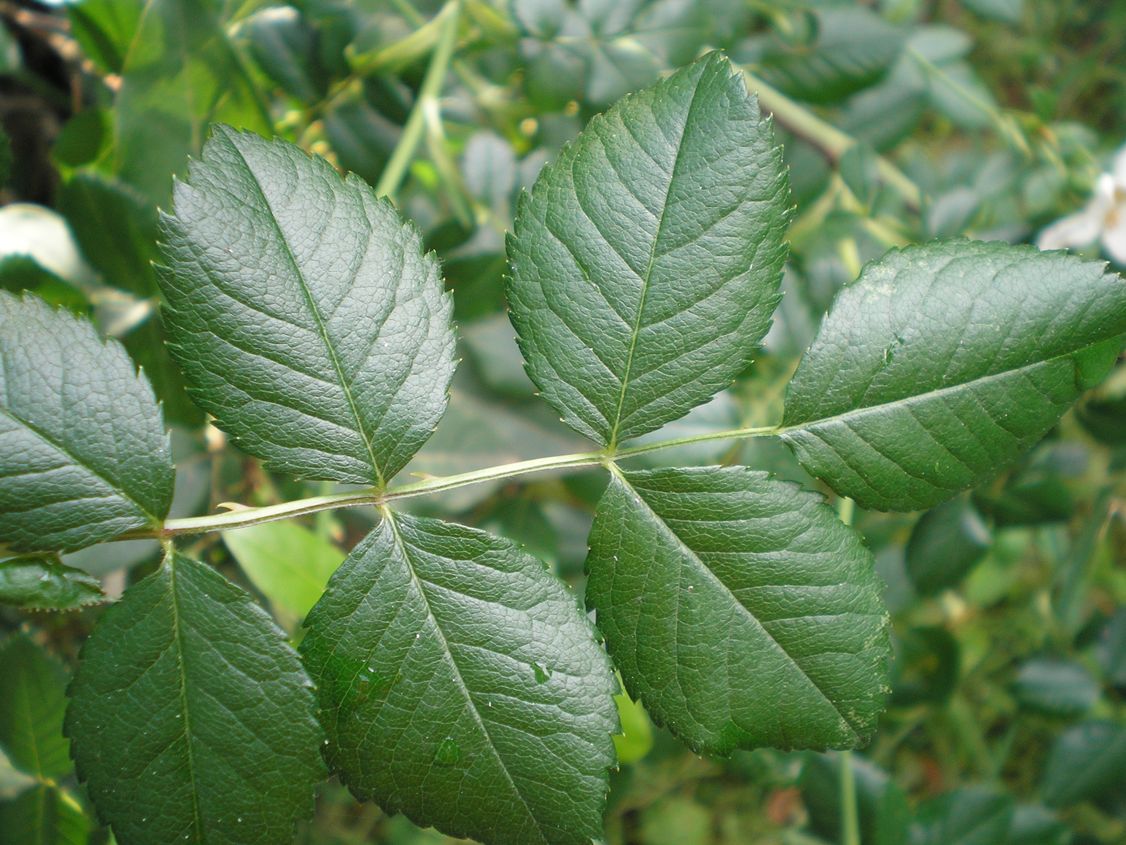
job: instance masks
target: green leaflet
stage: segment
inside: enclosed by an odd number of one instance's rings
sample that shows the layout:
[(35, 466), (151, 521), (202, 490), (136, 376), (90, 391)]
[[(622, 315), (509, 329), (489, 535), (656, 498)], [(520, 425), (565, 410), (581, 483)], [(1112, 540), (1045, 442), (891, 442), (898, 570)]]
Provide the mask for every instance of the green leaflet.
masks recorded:
[(430, 519), (388, 514), (334, 575), (325, 594), (309, 615), (301, 652), (319, 690), (330, 765), (358, 797), (375, 799), (388, 813), (403, 812), (420, 825), (436, 825), (446, 833), (494, 843), (585, 843), (601, 835), (601, 816), (618, 723), (613, 697), (617, 685), (605, 654), (596, 644), (592, 626), (564, 587), (538, 561), (509, 542), (477, 530)]
[(1012, 796), (983, 787), (963, 787), (925, 801), (919, 808), (917, 822), (917, 835), (912, 837), (912, 841), (925, 845), (995, 845), (1006, 842), (1013, 818), (1014, 809)]
[(105, 599), (98, 579), (84, 571), (64, 565), (55, 557), (27, 556), (0, 561), (0, 603), (25, 608), (41, 610), (70, 610), (89, 605), (99, 603)]
[(1060, 253), (1040, 253), (1030, 247), (959, 240), (904, 248), (867, 266), (858, 280), (842, 289), (788, 388), (782, 434), (806, 469), (866, 509), (907, 510), (927, 508), (990, 477), (1041, 438), (1117, 353), (1126, 325), (1126, 283), (1099, 264)]
[(755, 56), (763, 79), (796, 98), (819, 103), (833, 103), (880, 80), (899, 55), (905, 40), (904, 31), (890, 24), (876, 11), (861, 6), (845, 6), (841, 8), (825, 8), (812, 13), (816, 35), (814, 43), (795, 46), (781, 43), (777, 36), (766, 41), (761, 56)]
[(314, 785), (325, 776), (319, 752), (323, 734), (315, 718), (315, 699), (307, 675), (283, 635), (247, 594), (201, 563), (173, 553), (158, 571), (128, 589), (121, 600), (106, 612), (83, 648), (81, 665), (71, 688), (66, 727), (79, 773), (104, 820), (121, 844), (158, 842), (229, 843), (240, 845), (289, 841), (295, 822), (312, 814)]
[(888, 623), (871, 554), (819, 496), (743, 468), (706, 468), (616, 472), (599, 505), (590, 540), (587, 598), (596, 611), (597, 624), (632, 696), (640, 699), (651, 716), (699, 752), (726, 754), (735, 749), (768, 745), (783, 748), (850, 748), (868, 740), (882, 706), (889, 658)]
[(173, 486), (170, 446), (152, 390), (117, 342), (100, 340), (91, 324), (29, 295), (20, 298), (0, 291), (0, 541), (16, 551), (71, 550), (113, 538), (126, 531), (160, 523), (169, 509)]
[(1121, 792), (1123, 771), (1126, 766), (1126, 728), (1120, 723), (1107, 720), (1092, 720), (1073, 725), (1057, 737), (1045, 763), (1040, 786), (1041, 793), (1047, 805), (1060, 807)]
[(0, 803), (0, 845), (85, 845), (89, 842), (91, 823), (73, 797), (65, 791), (51, 785), (38, 785), (25, 791), (13, 800)]
[[(119, 7), (138, 4), (139, 0), (116, 0), (111, 5), (103, 2), (79, 17), (88, 43), (97, 42), (104, 46), (107, 62), (121, 48), (121, 85), (112, 110), (116, 140), (113, 165), (117, 175), (157, 205), (166, 204), (173, 173), (181, 173), (187, 157), (198, 153), (209, 123), (226, 122), (252, 130), (267, 132), (272, 125), (265, 101), (225, 32), (227, 13), (216, 0), (143, 0), (141, 13), (135, 17)], [(128, 43), (114, 46), (111, 42), (128, 32)]]
[(65, 696), (67, 673), (58, 661), (24, 634), (15, 634), (0, 644), (0, 675), (3, 679), (3, 693), (0, 697), (0, 746), (17, 769), (40, 780), (57, 779), (69, 774), (73, 768), (68, 751), (68, 743), (63, 734), (63, 720), (66, 704)]
[(444, 409), (454, 365), (449, 299), (443, 292), (435, 257), (422, 254), (419, 233), (355, 175), (342, 180), (328, 163), (288, 144), (218, 126), (185, 183), (176, 184), (173, 217), (164, 219), (162, 252), (167, 266), (159, 275), (169, 305), (164, 315), (193, 397), (243, 449), (265, 460), (271, 468), (291, 475), (381, 486), (403, 467), (434, 429)]
[(992, 541), (992, 536), (984, 520), (966, 496), (942, 503), (923, 515), (915, 525), (905, 549), (905, 569), (918, 595), (933, 595), (956, 584), (972, 570), (988, 552)]
[(597, 118), (541, 174), (530, 194), (522, 196), (509, 246), (512, 274), (507, 288), (511, 314), (530, 375), (546, 399), (574, 429), (610, 447), (680, 417), (718, 392), (747, 366), (777, 304), (781, 269), (786, 253), (783, 237), (789, 215), (789, 192), (780, 151), (743, 80), (726, 59), (713, 53), (652, 87), (628, 97)]

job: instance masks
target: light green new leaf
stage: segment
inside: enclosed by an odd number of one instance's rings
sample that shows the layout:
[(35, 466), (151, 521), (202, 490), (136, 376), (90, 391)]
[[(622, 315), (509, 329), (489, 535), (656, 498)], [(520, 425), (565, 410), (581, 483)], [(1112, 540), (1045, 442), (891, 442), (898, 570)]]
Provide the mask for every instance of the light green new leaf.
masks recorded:
[(613, 699), (617, 684), (591, 625), (570, 594), (538, 561), (509, 542), (474, 529), (425, 518), (387, 515), (333, 576), (326, 594), (309, 615), (301, 652), (319, 690), (330, 764), (357, 796), (376, 800), (387, 813), (403, 812), (418, 824), (489, 843), (586, 843), (602, 834), (601, 817), (618, 720)]
[(266, 101), (227, 35), (224, 5), (216, 0), (143, 0), (143, 10), (135, 19), (116, 8), (138, 4), (138, 0), (115, 0), (110, 4), (104, 3), (83, 22), (93, 40), (95, 27), (135, 29), (129, 33), (129, 41), (121, 60), (121, 85), (112, 110), (115, 134), (113, 164), (117, 175), (158, 205), (165, 205), (174, 173), (181, 173), (188, 156), (197, 154), (210, 123), (223, 122), (254, 131), (268, 131), (271, 123)]
[(507, 288), (511, 314), (531, 378), (568, 424), (601, 444), (615, 445), (684, 415), (725, 387), (747, 366), (777, 304), (790, 195), (779, 149), (743, 79), (720, 54), (712, 54), (646, 90), (625, 99), (598, 117), (542, 172), (531, 193), (522, 196), (508, 250), (513, 272)]
[(14, 551), (71, 550), (109, 539), (131, 529), (159, 524), (169, 510), (174, 478), (169, 442), (153, 392), (117, 342), (100, 340), (90, 322), (52, 308), (34, 296), (15, 297), (0, 291), (0, 541)]
[(0, 604), (39, 610), (70, 610), (105, 601), (99, 580), (88, 573), (62, 564), (57, 557), (27, 556), (0, 561)]
[(65, 696), (67, 673), (56, 660), (25, 635), (15, 634), (0, 644), (0, 676), (3, 680), (4, 693), (0, 697), (0, 745), (6, 752), (12, 764), (20, 770), (41, 780), (64, 777), (72, 771), (67, 741), (63, 734), (63, 721), (66, 704)]
[(52, 785), (37, 785), (11, 801), (0, 803), (0, 845), (88, 845), (92, 824), (73, 797), (68, 793)]
[(980, 484), (1040, 439), (1084, 390), (1102, 377), (1118, 352), (1126, 325), (1126, 282), (1098, 264), (1060, 253), (1041, 253), (1030, 247), (959, 240), (907, 247), (867, 266), (857, 281), (843, 288), (788, 387), (782, 434), (806, 469), (866, 509), (910, 510), (930, 507), (962, 490)]
[(850, 748), (868, 741), (883, 705), (889, 656), (887, 621), (871, 554), (852, 530), (843, 525), (819, 496), (745, 468), (706, 468), (616, 472), (599, 504), (590, 540), (587, 599), (630, 694), (642, 701), (650, 715), (699, 752), (726, 754), (739, 747)]
[(320, 751), (323, 734), (315, 718), (315, 698), (308, 678), (282, 633), (244, 592), (205, 565), (176, 554), (156, 572), (128, 589), (121, 600), (106, 612), (82, 649), (82, 662), (72, 686), (66, 726), (78, 772), (104, 821), (112, 826), (118, 843), (176, 842), (243, 845), (289, 841), (295, 822), (312, 814), (315, 784), (325, 776)]
[(163, 220), (163, 268), (159, 278), (169, 304), (164, 315), (192, 395), (240, 445), (278, 471), (303, 477), (382, 485), (407, 463), (433, 430), (444, 409), (454, 365), (450, 299), (444, 294), (435, 256), (422, 254), (420, 234), (358, 177), (340, 178), (328, 163), (288, 144), (217, 126), (199, 161), (192, 164), (188, 183), (176, 184), (173, 217)]
[(298, 621), (304, 617), (320, 597), (331, 575), (341, 564), (344, 554), (330, 541), (301, 525), (289, 521), (266, 523), (224, 533), (224, 542), (253, 585), (268, 599), (276, 614)]

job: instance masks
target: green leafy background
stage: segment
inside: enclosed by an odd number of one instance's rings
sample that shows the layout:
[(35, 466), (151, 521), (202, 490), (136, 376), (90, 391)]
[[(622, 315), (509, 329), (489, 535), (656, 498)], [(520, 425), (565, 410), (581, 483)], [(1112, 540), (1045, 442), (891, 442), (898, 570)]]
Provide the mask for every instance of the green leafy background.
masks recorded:
[[(775, 197), (791, 248), (764, 348), (722, 350), (709, 403), (674, 421), (659, 412), (629, 436), (677, 437), (782, 421), (784, 392), (800, 355), (813, 344), (784, 405), (799, 459), (775, 440), (715, 441), (637, 458), (655, 472), (640, 490), (671, 508), (659, 467), (744, 464), (825, 493), (850, 495), (879, 580), (835, 599), (882, 631), (868, 600), (878, 586), (891, 615), (890, 697), (868, 747), (852, 756), (862, 843), (1117, 843), (1125, 837), (1126, 710), (1125, 509), (1126, 371), (1104, 344), (1124, 331), (1121, 293), (1091, 315), (1081, 348), (1053, 348), (1050, 363), (1034, 357), (1075, 285), (1106, 284), (1098, 264), (1069, 275), (996, 268), (1028, 320), (1002, 368), (1033, 367), (1040, 381), (1006, 385), (1018, 425), (1005, 437), (976, 417), (980, 454), (927, 456), (954, 467), (972, 489), (941, 505), (925, 491), (857, 489), (835, 466), (832, 445), (803, 433), (834, 413), (840, 369), (895, 365), (867, 397), (880, 407), (933, 384), (957, 351), (940, 303), (921, 302), (916, 314), (877, 315), (878, 271), (869, 268), (814, 341), (823, 312), (866, 263), (897, 247), (902, 265), (932, 236), (1027, 242), (1044, 226), (1081, 206), (1126, 135), (1125, 12), (1115, 4), (1019, 0), (837, 2), (463, 0), (440, 101), (396, 190), (395, 205), (418, 226), (413, 251), (434, 250), (451, 297), (441, 297), (422, 257), (416, 274), (438, 311), (449, 301), (459, 336), (430, 335), (431, 362), (462, 360), (448, 397), (414, 395), (410, 432), (379, 429), (376, 409), (344, 407), (344, 424), (368, 433), (404, 480), (591, 447), (560, 420), (534, 364), (528, 380), (505, 312), (505, 241), (525, 190), (593, 115), (714, 47), (838, 135), (813, 134), (790, 113), (775, 118), (793, 198)], [(145, 370), (173, 436), (174, 493), (164, 460), (115, 482), (173, 517), (210, 512), (223, 502), (263, 505), (336, 491), (335, 481), (375, 482), (362, 454), (343, 472), (278, 463), (270, 448), (229, 449), (221, 430), (247, 441), (236, 420), (206, 428), (163, 341), (156, 243), (184, 233), (157, 211), (172, 212), (173, 174), (195, 185), (211, 123), (282, 137), (352, 173), (350, 202), (366, 203), (363, 182), (378, 184), (422, 94), (426, 68), (451, 12), (440, 3), (295, 3), (84, 0), (36, 19), (0, 12), (0, 121), (0, 216), (33, 208), (37, 248), (10, 246), (0, 223), (0, 289), (27, 290), (92, 320)], [(132, 541), (1, 563), (0, 842), (106, 842), (106, 833), (75, 773), (63, 726), (63, 700), (84, 641), (91, 662), (122, 611), (88, 607), (132, 585), (152, 602), (154, 631), (167, 632), (168, 576), (156, 541)], [(649, 709), (625, 658), (618, 658), (624, 686), (616, 713), (588, 713), (592, 725), (622, 724), (602, 838), (616, 844), (841, 842), (840, 755), (766, 749), (700, 759), (665, 727), (717, 751), (704, 724), (677, 720), (677, 702), (656, 695)], [(297, 658), (252, 602), (268, 609), (290, 643), (317, 655), (299, 625), (352, 547), (386, 529), (368, 508), (189, 539), (183, 551), (250, 590), (251, 597), (213, 585), (235, 628), (251, 620), (264, 653), (289, 672)], [(597, 507), (617, 502), (603, 472), (579, 471), (483, 484), (403, 503), (421, 544), (442, 518), (511, 539), (490, 565), (507, 579), (540, 579), (529, 552), (577, 591), (552, 586), (544, 615), (586, 592), (586, 539)], [(298, 842), (442, 842), (445, 836), (354, 800), (344, 786), (325, 781), (295, 833)], [(84, 665), (72, 693), (102, 702), (88, 714), (120, 730), (170, 730), (176, 708), (149, 715), (114, 697)], [(443, 777), (459, 778), (479, 736), (449, 714), (450, 730), (430, 739)], [(464, 832), (407, 787), (390, 802), (376, 777), (353, 788), (421, 821)], [(254, 841), (284, 841), (295, 819), (258, 799)], [(299, 792), (324, 775), (316, 758), (294, 761), (275, 789)], [(523, 682), (541, 707), (557, 705), (562, 673), (539, 683), (531, 654)], [(596, 526), (588, 605), (606, 600), (596, 565), (617, 540)], [(888, 334), (866, 349), (848, 342), (852, 307)], [(72, 615), (35, 609), (28, 584), (48, 585), (51, 607), (86, 607)], [(61, 314), (18, 323), (60, 337), (73, 323)], [(241, 700), (237, 688), (211, 699), (204, 686), (190, 706), (212, 709)], [(271, 713), (246, 716), (246, 740), (270, 737)], [(277, 692), (314, 707), (299, 670)], [(233, 782), (214, 806), (217, 819), (248, 796)], [(883, 514), (887, 495), (912, 495), (913, 513)], [(526, 237), (518, 230), (512, 285), (521, 285)], [(988, 343), (969, 317), (958, 324), (971, 348)], [(897, 354), (903, 340), (927, 344), (924, 361)], [(788, 506), (833, 517), (807, 493)], [(220, 215), (201, 211), (200, 224), (238, 234)], [(1058, 412), (1106, 372), (1109, 376), (1057, 422)], [(418, 693), (369, 680), (375, 697)], [(611, 656), (637, 647), (606, 630)], [(643, 508), (637, 517), (667, 543), (667, 531)], [(350, 569), (338, 570), (336, 600), (345, 599)], [(567, 797), (575, 806), (595, 800), (578, 786)], [(171, 337), (183, 347), (185, 326), (171, 319)], [(175, 564), (195, 578), (208, 571), (189, 561)], [(129, 512), (119, 526), (141, 527), (147, 519)], [(854, 434), (886, 450), (877, 430)], [(210, 621), (206, 638), (226, 656)], [(67, 549), (100, 539), (83, 533)]]

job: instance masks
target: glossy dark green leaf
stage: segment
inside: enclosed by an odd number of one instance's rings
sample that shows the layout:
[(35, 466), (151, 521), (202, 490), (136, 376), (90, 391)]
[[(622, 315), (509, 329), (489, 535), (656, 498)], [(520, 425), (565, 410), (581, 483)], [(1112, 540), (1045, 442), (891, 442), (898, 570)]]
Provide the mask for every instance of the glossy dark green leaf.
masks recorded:
[(963, 0), (965, 6), (981, 16), (1011, 24), (1019, 23), (1023, 17), (1024, 9), (1024, 0)]
[(1012, 798), (1005, 794), (981, 787), (965, 787), (933, 798), (921, 805), (918, 812), (919, 835), (911, 839), (913, 845), (998, 845), (1005, 842), (1012, 820), (1014, 811)]
[(783, 434), (807, 470), (866, 509), (909, 510), (932, 506), (990, 477), (1041, 438), (1083, 391), (1104, 375), (1126, 332), (1126, 282), (1099, 263), (1085, 262), (1072, 256), (1001, 244), (960, 240), (907, 247), (867, 266), (858, 280), (842, 289), (811, 347), (800, 363), (787, 392)]
[(20, 794), (15, 800), (0, 803), (0, 845), (87, 845), (93, 826), (73, 796), (57, 787), (49, 785), (38, 785)]
[(742, 467), (616, 472), (598, 507), (591, 535), (586, 597), (629, 692), (643, 703), (650, 715), (696, 750), (725, 754), (735, 749), (767, 745), (785, 748), (852, 747), (868, 741), (884, 701), (888, 658), (887, 620), (871, 555), (854, 532), (842, 524), (819, 496)]
[(1113, 686), (1126, 687), (1126, 608), (1119, 608), (1107, 623), (1100, 635), (1097, 647), (1098, 660), (1107, 679)]
[(327, 83), (327, 77), (319, 61), (316, 31), (299, 11), (292, 6), (275, 6), (258, 11), (241, 24), (240, 31), (247, 39), (254, 59), (266, 74), (289, 94), (304, 104), (313, 105), (323, 96)]
[(156, 572), (128, 589), (121, 600), (104, 614), (82, 650), (80, 667), (71, 688), (66, 726), (78, 772), (102, 819), (112, 827), (119, 844), (169, 842), (250, 844), (289, 842), (295, 822), (312, 814), (314, 785), (325, 776), (320, 753), (323, 733), (315, 718), (315, 699), (309, 679), (283, 634), (245, 593), (205, 565), (175, 553)]
[(879, 81), (897, 57), (904, 43), (903, 31), (891, 25), (877, 13), (865, 7), (847, 6), (842, 8), (829, 8), (816, 11), (816, 38), (808, 45), (791, 46), (778, 42), (769, 43), (760, 58), (762, 75), (766, 81), (796, 98), (816, 102), (833, 102)]
[(357, 176), (341, 179), (327, 163), (289, 144), (219, 127), (185, 182), (176, 185), (175, 216), (165, 219), (161, 283), (168, 302), (164, 317), (193, 397), (241, 447), (277, 470), (303, 477), (382, 485), (403, 467), (432, 432), (443, 412), (454, 361), (449, 297), (443, 293), (436, 257), (422, 254), (419, 233)]
[(1112, 791), (1121, 791), (1123, 787), (1122, 773), (1126, 768), (1126, 726), (1110, 721), (1097, 720), (1083, 722), (1068, 729), (1057, 737), (1045, 763), (1040, 787), (1044, 802), (1051, 806), (1066, 806), (1105, 795)]
[(0, 744), (16, 768), (41, 780), (60, 778), (71, 772), (73, 767), (68, 752), (69, 745), (63, 734), (67, 673), (60, 663), (26, 635), (16, 633), (0, 644), (0, 675), (3, 679), (4, 694), (0, 698)]
[(98, 579), (81, 570), (63, 565), (57, 558), (30, 556), (0, 561), (0, 604), (38, 610), (70, 610), (105, 601)]
[(58, 201), (59, 210), (65, 217), (84, 255), (102, 275), (106, 284), (128, 291), (141, 297), (150, 297), (156, 294), (157, 288), (152, 264), (157, 258), (157, 207), (148, 203), (128, 186), (91, 173), (79, 173), (72, 177), (60, 190)]
[(1098, 441), (1113, 446), (1126, 446), (1126, 393), (1120, 392), (1105, 396), (1095, 395), (1080, 405), (1077, 411), (1077, 418), (1088, 432)]
[(387, 813), (402, 812), (419, 824), (490, 843), (584, 843), (601, 835), (601, 811), (607, 788), (607, 769), (614, 761), (611, 737), (619, 724), (612, 697), (617, 685), (590, 623), (566, 589), (538, 561), (509, 542), (480, 531), (425, 518), (387, 515), (333, 576), (325, 596), (310, 613), (301, 651), (319, 690), (330, 764), (357, 797), (374, 799)]
[(1016, 806), (1007, 840), (1004, 845), (1070, 845), (1072, 838), (1071, 830), (1051, 811), (1041, 805), (1033, 804), (1024, 804)]
[(1027, 708), (1058, 716), (1074, 716), (1089, 711), (1099, 697), (1099, 687), (1096, 681), (1080, 662), (1060, 658), (1040, 657), (1027, 660), (1021, 666), (1013, 683), (1013, 692), (1019, 703)]
[[(855, 781), (859, 827), (863, 842), (873, 845), (902, 845), (906, 842), (911, 813), (905, 792), (879, 767), (860, 756), (853, 755), (850, 762)], [(840, 777), (841, 754), (806, 754), (800, 782), (803, 803), (809, 813), (812, 830), (828, 842), (840, 842), (841, 812)]]
[(54, 309), (32, 296), (20, 298), (0, 292), (0, 471), (0, 541), (14, 550), (71, 550), (112, 538), (130, 529), (159, 524), (169, 509), (174, 484), (169, 443), (153, 393), (118, 343), (100, 339), (90, 323)]
[(724, 57), (712, 54), (596, 117), (556, 162), (545, 167), (530, 194), (523, 195), (508, 250), (513, 269), (508, 289), (511, 314), (533, 381), (570, 426), (600, 443), (615, 445), (678, 418), (728, 385), (747, 364), (766, 331), (777, 300), (789, 203), (786, 177), (769, 127), (741, 77)]
[(957, 685), (961, 664), (961, 649), (958, 641), (942, 626), (919, 626), (900, 632), (893, 639), (895, 655), (892, 665), (892, 706), (908, 707), (923, 703), (939, 703), (948, 700)]
[(987, 554), (991, 541), (991, 535), (981, 516), (967, 499), (963, 497), (941, 504), (924, 514), (916, 524), (906, 547), (905, 566), (915, 588), (920, 595), (931, 595), (957, 584)]
[(377, 79), (368, 79), (362, 91), (336, 97), (324, 118), (325, 135), (341, 167), (357, 174), (368, 182), (375, 183), (395, 146), (411, 104), (406, 94), (390, 82)]

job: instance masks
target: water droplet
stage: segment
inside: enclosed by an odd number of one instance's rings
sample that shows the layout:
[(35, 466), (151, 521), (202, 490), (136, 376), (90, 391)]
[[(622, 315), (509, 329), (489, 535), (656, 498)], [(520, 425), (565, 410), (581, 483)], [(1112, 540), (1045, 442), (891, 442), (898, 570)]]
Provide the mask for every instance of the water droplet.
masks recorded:
[(416, 633), (414, 638), (416, 639), (414, 640), (419, 640), (421, 636), (421, 634), (420, 633)]
[(451, 766), (457, 764), (462, 759), (462, 752), (460, 747), (452, 737), (446, 737), (439, 745), (435, 754), (435, 762), (441, 765)]
[(694, 586), (692, 585), (688, 585), (687, 590), (690, 593), (694, 592)]
[(243, 821), (243, 817), (237, 817), (237, 821), (238, 823), (242, 823)]
[(542, 684), (548, 681), (551, 676), (550, 670), (538, 664), (533, 662), (532, 665), (535, 675), (535, 679), (538, 684)]
[(329, 741), (327, 738), (323, 740), (323, 744), (324, 746), (328, 746), (329, 745)]
[(365, 670), (358, 675), (354, 686), (356, 703), (362, 703), (367, 700), (371, 693), (372, 683), (372, 677), (370, 673)]

